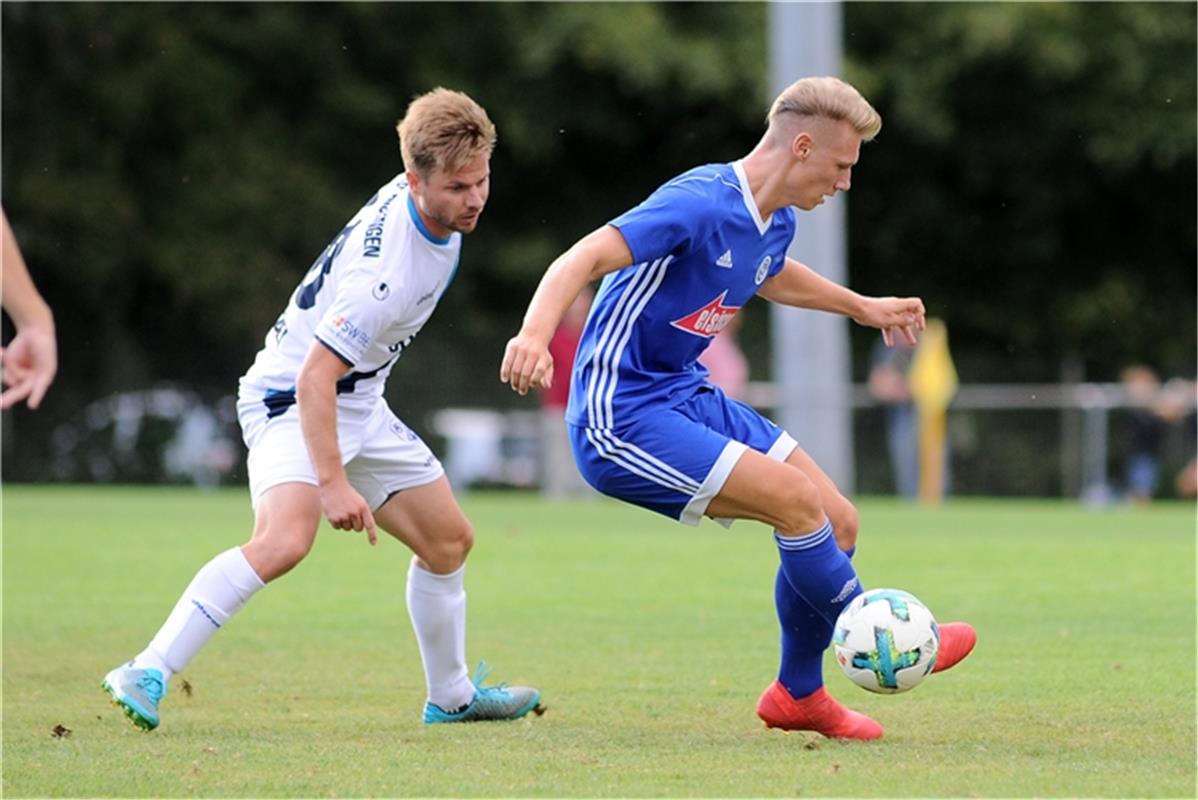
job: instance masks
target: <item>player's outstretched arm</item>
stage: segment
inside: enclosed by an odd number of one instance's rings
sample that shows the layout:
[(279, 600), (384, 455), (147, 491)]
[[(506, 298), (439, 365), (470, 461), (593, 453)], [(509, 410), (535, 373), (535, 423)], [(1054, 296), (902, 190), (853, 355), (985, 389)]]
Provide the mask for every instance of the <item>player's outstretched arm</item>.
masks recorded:
[(366, 531), (371, 545), (378, 543), (374, 518), (368, 504), (349, 482), (342, 464), (337, 432), (336, 382), (346, 371), (345, 363), (319, 341), (314, 342), (297, 377), (297, 404), (303, 436), (318, 479), (323, 510), (333, 528), (340, 530)]
[(2, 305), (12, 319), (17, 332), (8, 346), (0, 349), (0, 363), (3, 367), (3, 384), (9, 387), (0, 397), (0, 408), (7, 409), (25, 399), (29, 408), (36, 410), (57, 372), (57, 352), (53, 314), (33, 283), (7, 220), (0, 210), (2, 278)]
[(918, 333), (925, 328), (925, 308), (920, 298), (870, 297), (861, 295), (820, 275), (802, 263), (788, 257), (782, 270), (763, 284), (758, 294), (772, 302), (809, 309), (841, 314), (849, 317), (859, 324), (880, 329), (887, 346), (892, 346), (896, 333), (911, 345), (916, 344)]
[(533, 385), (548, 389), (552, 380), (553, 360), (549, 352), (549, 343), (566, 310), (587, 284), (609, 273), (628, 266), (632, 263), (632, 255), (622, 235), (614, 227), (605, 226), (584, 237), (556, 259), (546, 271), (531, 300), (519, 333), (507, 343), (500, 371), (500, 380), (511, 385), (513, 390), (524, 396)]

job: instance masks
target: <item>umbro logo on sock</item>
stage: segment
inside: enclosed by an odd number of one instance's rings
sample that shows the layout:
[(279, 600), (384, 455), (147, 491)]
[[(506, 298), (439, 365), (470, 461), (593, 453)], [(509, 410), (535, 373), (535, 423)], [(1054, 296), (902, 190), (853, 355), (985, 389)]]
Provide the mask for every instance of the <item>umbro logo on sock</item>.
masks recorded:
[(731, 250), (729, 249), (724, 252), (715, 262), (716, 266), (723, 268), (730, 269), (733, 267), (733, 263)]
[(842, 602), (854, 591), (858, 584), (858, 578), (855, 576), (847, 581), (846, 581), (840, 592), (831, 602), (835, 604)]
[(214, 627), (218, 629), (222, 627), (220, 623), (214, 618), (200, 601), (192, 597), (191, 603), (197, 608), (207, 621), (211, 623)]

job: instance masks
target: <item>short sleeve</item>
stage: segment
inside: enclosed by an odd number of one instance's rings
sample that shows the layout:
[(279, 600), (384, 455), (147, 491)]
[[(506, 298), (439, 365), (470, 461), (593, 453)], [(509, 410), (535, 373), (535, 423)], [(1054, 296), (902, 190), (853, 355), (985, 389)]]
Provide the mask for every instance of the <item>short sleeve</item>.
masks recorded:
[(366, 275), (360, 274), (345, 282), (340, 288), (329, 309), (315, 331), (316, 338), (337, 355), (350, 367), (355, 366), (368, 351), (378, 337), (394, 320), (392, 287), (365, 279)]
[(716, 209), (711, 199), (697, 189), (694, 183), (676, 180), (662, 186), (640, 204), (612, 220), (608, 223), (620, 231), (633, 256), (633, 263), (640, 263), (670, 254), (681, 255), (707, 239), (712, 230), (711, 220)]

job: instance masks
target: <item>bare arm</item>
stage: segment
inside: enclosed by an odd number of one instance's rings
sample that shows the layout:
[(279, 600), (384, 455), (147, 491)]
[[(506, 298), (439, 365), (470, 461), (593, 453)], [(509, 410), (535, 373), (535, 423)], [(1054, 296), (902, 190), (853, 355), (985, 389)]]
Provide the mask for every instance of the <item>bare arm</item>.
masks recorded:
[(297, 377), (297, 403), (303, 437), (318, 478), (322, 504), (325, 514), (335, 529), (360, 531), (366, 529), (371, 545), (378, 541), (373, 515), (366, 502), (349, 482), (342, 463), (337, 431), (336, 382), (347, 370), (345, 362), (318, 341), (313, 343)]
[(57, 372), (57, 355), (53, 314), (34, 285), (6, 217), (0, 212), (2, 244), (2, 305), (14, 322), (16, 334), (7, 347), (0, 349), (0, 363), (3, 367), (3, 383), (11, 387), (0, 396), (0, 408), (7, 409), (26, 397), (29, 408), (36, 409)]
[(607, 274), (632, 264), (632, 255), (623, 237), (617, 229), (606, 225), (584, 237), (556, 259), (546, 271), (531, 300), (519, 333), (508, 342), (500, 372), (500, 381), (511, 384), (513, 390), (524, 396), (533, 385), (549, 388), (552, 378), (553, 359), (548, 350), (548, 344), (567, 309), (585, 285)]
[(896, 331), (910, 344), (916, 344), (918, 333), (925, 328), (925, 310), (920, 298), (874, 297), (863, 296), (820, 275), (802, 263), (788, 257), (782, 271), (764, 283), (757, 293), (771, 302), (803, 308), (841, 314), (864, 326), (879, 328), (887, 345), (892, 347)]

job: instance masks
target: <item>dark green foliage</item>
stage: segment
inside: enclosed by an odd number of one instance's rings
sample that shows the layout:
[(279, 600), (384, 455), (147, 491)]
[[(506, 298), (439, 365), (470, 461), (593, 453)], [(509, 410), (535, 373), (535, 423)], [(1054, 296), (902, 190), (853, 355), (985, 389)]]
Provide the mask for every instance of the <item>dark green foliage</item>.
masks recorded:
[(964, 380), (1056, 379), (1063, 358), (1079, 358), (1095, 380), (1114, 380), (1125, 363), (1145, 361), (1167, 372), (1192, 373), (1195, 359), (1195, 6), (1154, 4), (847, 4), (845, 31), (858, 82), (887, 121), (877, 144), (866, 148), (852, 196), (851, 264), (857, 288), (873, 292), (919, 292), (932, 313), (947, 318), (955, 349), (981, 362)]
[[(479, 230), (467, 240), (455, 286), (392, 379), (391, 403), (423, 434), (428, 411), (441, 406), (515, 403), (495, 378), (501, 354), (543, 269), (560, 250), (693, 164), (738, 158), (756, 143), (768, 103), (765, 6), (746, 3), (3, 4), (3, 202), (39, 284), (59, 315), (62, 371), (41, 412), (12, 414), (5, 430), (5, 478), (45, 477), (38, 458), (11, 458), (41, 450), (51, 429), (98, 396), (173, 382), (212, 398), (230, 393), (301, 275), (348, 217), (401, 166), (393, 126), (413, 96), (439, 84), (464, 89), (487, 107), (500, 130), (491, 201)], [(885, 116), (880, 141), (865, 148), (850, 202), (852, 282), (864, 292), (919, 293), (949, 324), (964, 380), (1055, 379), (1063, 357), (1081, 358), (1091, 377), (1110, 380), (1127, 360), (1147, 360), (1168, 373), (1192, 369), (1195, 356), (1195, 8), (1184, 4), (846, 4), (846, 71)], [(767, 378), (766, 306), (755, 303), (744, 330), (756, 377)], [(864, 370), (868, 334), (854, 333), (859, 369)]]

